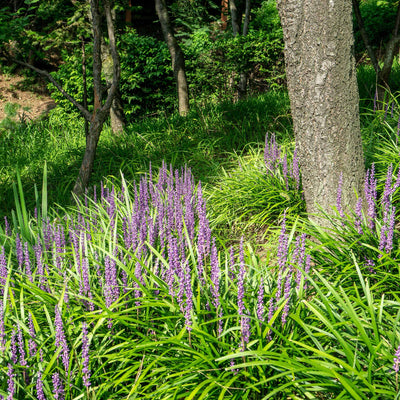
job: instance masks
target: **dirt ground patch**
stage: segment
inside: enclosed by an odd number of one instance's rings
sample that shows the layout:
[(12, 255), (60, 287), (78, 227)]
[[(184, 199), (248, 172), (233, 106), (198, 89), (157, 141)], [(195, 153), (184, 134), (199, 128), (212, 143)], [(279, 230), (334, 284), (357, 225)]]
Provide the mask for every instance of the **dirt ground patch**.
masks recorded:
[(6, 117), (5, 109), (6, 103), (12, 103), (17, 104), (21, 107), (19, 107), (17, 119), (24, 120), (34, 120), (57, 106), (53, 99), (46, 94), (45, 85), (35, 85), (35, 89), (30, 88), (26, 83), (24, 77), (11, 75), (6, 75), (0, 74), (0, 121)]

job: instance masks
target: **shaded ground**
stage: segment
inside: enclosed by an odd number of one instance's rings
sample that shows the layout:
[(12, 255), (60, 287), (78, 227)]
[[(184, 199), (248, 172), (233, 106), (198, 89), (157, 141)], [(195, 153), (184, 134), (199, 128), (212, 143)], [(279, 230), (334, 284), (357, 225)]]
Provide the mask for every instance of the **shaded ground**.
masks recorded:
[(45, 86), (44, 84), (31, 86), (31, 82), (27, 82), (25, 78), (20, 76), (0, 74), (0, 121), (6, 117), (5, 107), (7, 103), (12, 103), (20, 105), (17, 116), (20, 120), (35, 119), (53, 109), (56, 105), (53, 99), (47, 95)]

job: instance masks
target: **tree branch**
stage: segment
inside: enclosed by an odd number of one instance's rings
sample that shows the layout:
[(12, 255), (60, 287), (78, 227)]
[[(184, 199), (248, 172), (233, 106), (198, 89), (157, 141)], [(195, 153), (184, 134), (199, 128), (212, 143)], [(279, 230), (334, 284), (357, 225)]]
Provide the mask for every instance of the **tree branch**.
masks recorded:
[(111, 9), (109, 0), (104, 0), (104, 8), (106, 17), (108, 34), (109, 39), (110, 51), (113, 62), (113, 80), (105, 102), (101, 110), (107, 112), (110, 108), (113, 100), (117, 91), (120, 75), (120, 64), (118, 54), (116, 47), (113, 18), (112, 17)]
[(32, 65), (16, 59), (11, 59), (15, 62), (19, 64), (29, 68), (38, 73), (46, 77), (60, 92), (60, 93), (76, 107), (78, 108), (78, 109), (84, 117), (88, 122), (91, 118), (91, 113), (74, 99), (71, 95), (69, 95), (55, 79), (48, 72), (35, 67)]
[(367, 33), (366, 32), (359, 5), (359, 0), (352, 0), (353, 6), (353, 8), (361, 36), (365, 46), (368, 54), (370, 58), (376, 73), (377, 75), (380, 71), (380, 67), (374, 51), (371, 46), (369, 42)]

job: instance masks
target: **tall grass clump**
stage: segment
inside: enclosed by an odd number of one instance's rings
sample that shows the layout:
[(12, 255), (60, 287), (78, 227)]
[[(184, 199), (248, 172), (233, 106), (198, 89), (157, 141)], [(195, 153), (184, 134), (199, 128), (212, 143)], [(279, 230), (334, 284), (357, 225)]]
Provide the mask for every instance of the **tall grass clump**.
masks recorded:
[(209, 203), (211, 212), (213, 216), (212, 222), (216, 229), (227, 229), (233, 231), (251, 230), (255, 232), (265, 230), (270, 225), (274, 225), (285, 209), (288, 214), (298, 215), (305, 211), (305, 205), (302, 192), (300, 171), (296, 148), (292, 152), (289, 146), (284, 147), (278, 143), (274, 134), (267, 134), (263, 153), (256, 150), (251, 150), (244, 156), (238, 156), (236, 160), (236, 167), (225, 170), (222, 176), (211, 191)]

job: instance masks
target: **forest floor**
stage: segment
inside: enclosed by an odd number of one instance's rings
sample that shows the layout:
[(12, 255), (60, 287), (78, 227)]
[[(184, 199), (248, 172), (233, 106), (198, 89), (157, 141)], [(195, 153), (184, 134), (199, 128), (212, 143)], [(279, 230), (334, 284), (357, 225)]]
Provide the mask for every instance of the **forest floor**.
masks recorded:
[(21, 120), (34, 120), (57, 106), (53, 99), (49, 96), (46, 88), (46, 84), (44, 81), (38, 82), (33, 82), (31, 79), (16, 75), (0, 74), (0, 121), (4, 119), (7, 115), (5, 108), (7, 103), (18, 104), (19, 108), (18, 109), (17, 114), (14, 118)]

